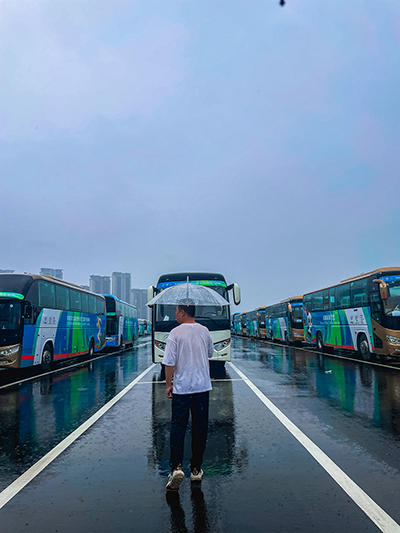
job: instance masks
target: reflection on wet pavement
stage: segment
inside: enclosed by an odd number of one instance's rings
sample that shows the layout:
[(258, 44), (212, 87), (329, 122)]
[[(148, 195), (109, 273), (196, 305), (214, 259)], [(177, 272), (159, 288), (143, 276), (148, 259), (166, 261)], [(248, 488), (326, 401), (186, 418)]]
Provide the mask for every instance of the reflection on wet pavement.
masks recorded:
[(333, 357), (299, 348), (268, 344), (247, 339), (235, 338), (233, 342), (233, 358), (262, 362), (266, 368), (286, 378), (280, 385), (289, 385), (297, 396), (317, 397), (326, 401), (329, 405), (351, 414), (356, 415), (367, 421), (374, 427), (379, 427), (390, 433), (397, 439), (400, 435), (400, 371), (366, 363), (348, 360), (344, 357)]
[(0, 490), (26, 470), (80, 425), (124, 388), (149, 363), (148, 354), (139, 364), (138, 355), (138, 346), (134, 349), (119, 355), (88, 362), (85, 366), (73, 370), (37, 378), (0, 392)]

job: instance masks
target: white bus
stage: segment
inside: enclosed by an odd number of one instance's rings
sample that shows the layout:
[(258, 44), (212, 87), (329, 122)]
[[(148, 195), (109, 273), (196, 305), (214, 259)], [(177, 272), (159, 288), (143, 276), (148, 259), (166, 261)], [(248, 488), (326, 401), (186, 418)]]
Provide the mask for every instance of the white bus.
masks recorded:
[[(209, 328), (214, 344), (214, 353), (210, 361), (217, 361), (223, 364), (230, 359), (231, 354), (230, 305), (224, 306), (196, 306), (195, 321)], [(235, 283), (228, 286), (223, 275), (214, 273), (194, 273), (187, 272), (161, 275), (155, 288), (153, 285), (148, 288), (148, 301), (164, 289), (179, 283), (186, 283), (189, 276), (189, 282), (206, 286), (216, 291), (228, 301), (228, 291), (233, 291), (233, 301), (237, 306), (240, 302), (240, 287)], [(154, 363), (162, 363), (167, 339), (170, 331), (178, 325), (175, 316), (176, 305), (154, 304), (152, 308), (152, 359)]]

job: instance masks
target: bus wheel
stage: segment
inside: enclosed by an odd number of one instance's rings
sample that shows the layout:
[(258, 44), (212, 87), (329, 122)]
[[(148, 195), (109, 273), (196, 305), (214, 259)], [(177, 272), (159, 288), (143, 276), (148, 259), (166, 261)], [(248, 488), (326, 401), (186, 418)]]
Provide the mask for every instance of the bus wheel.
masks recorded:
[(320, 331), (317, 332), (316, 340), (317, 346), (317, 350), (321, 352), (324, 352), (325, 347), (322, 339), (322, 335)]
[(273, 333), (271, 330), (270, 337), (270, 341), (273, 342), (274, 342), (274, 338)]
[(53, 360), (53, 353), (51, 345), (47, 344), (46, 345), (42, 354), (42, 358), (40, 366), (42, 371), (45, 372), (49, 371), (51, 367)]
[(89, 358), (93, 358), (94, 354), (94, 342), (92, 338), (90, 341), (88, 354)]
[(372, 359), (372, 355), (370, 351), (368, 342), (366, 337), (363, 333), (359, 335), (357, 345), (358, 343), (358, 352), (362, 359), (369, 361)]

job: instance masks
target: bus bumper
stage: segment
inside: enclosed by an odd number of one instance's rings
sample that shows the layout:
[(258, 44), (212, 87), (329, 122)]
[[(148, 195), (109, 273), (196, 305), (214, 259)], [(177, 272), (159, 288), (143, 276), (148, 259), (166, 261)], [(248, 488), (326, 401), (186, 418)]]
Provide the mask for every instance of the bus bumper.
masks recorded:
[(0, 348), (0, 367), (5, 368), (20, 368), (21, 366), (22, 352), (22, 348), (21, 344), (15, 344), (17, 345), (4, 346)]

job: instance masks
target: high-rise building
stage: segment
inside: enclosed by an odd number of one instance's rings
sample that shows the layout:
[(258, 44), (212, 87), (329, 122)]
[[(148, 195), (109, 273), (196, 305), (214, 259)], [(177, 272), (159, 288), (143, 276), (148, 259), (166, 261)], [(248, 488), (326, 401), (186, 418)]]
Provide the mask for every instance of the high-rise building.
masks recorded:
[(41, 268), (40, 271), (40, 275), (44, 275), (51, 276), (58, 279), (63, 279), (63, 269), (45, 268)]
[(112, 294), (118, 298), (126, 302), (130, 302), (131, 298), (131, 273), (114, 272), (112, 274)]
[(90, 291), (100, 294), (111, 294), (111, 280), (109, 276), (90, 275), (89, 285)]
[(88, 285), (81, 285), (79, 286), (85, 290), (89, 291), (90, 290), (90, 286)]
[(0, 269), (0, 273), (14, 273), (15, 271), (16, 270), (4, 269)]
[(151, 311), (149, 307), (147, 307), (147, 289), (131, 289), (131, 303), (137, 307), (138, 313), (138, 318), (144, 319), (151, 320)]

